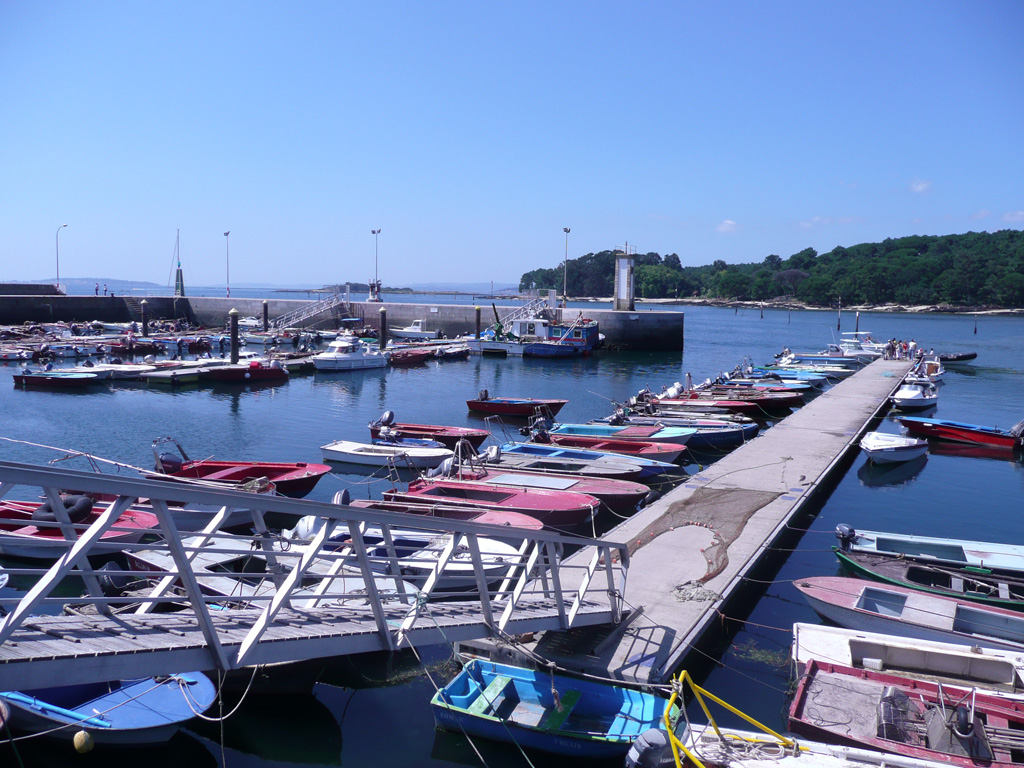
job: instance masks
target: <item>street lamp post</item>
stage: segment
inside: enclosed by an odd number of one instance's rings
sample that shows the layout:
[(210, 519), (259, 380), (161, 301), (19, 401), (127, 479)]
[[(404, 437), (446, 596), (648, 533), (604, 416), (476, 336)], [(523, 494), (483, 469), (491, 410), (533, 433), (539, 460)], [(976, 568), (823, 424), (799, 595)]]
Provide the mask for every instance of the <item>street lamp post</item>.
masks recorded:
[(61, 229), (67, 227), (67, 224), (64, 224), (57, 228), (55, 237), (56, 243), (56, 283), (59, 292), (59, 236)]
[(380, 301), (380, 286), (378, 274), (378, 236), (381, 232), (381, 228), (373, 229), (371, 231), (375, 238), (375, 265), (374, 288), (374, 292), (375, 300)]
[(565, 234), (565, 256), (563, 272), (563, 306), (566, 306), (567, 302), (567, 269), (568, 247), (568, 235), (571, 230), (567, 227), (563, 227), (563, 231)]
[(230, 230), (223, 233), (226, 239), (226, 297), (230, 299), (230, 273), (229, 250), (229, 238)]

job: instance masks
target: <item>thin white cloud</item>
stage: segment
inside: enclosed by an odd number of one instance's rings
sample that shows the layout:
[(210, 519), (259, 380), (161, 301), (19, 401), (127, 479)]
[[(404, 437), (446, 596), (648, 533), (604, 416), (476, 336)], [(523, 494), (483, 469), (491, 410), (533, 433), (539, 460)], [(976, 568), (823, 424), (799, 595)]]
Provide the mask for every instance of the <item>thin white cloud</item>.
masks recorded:
[(808, 220), (798, 222), (798, 227), (805, 229), (809, 229), (816, 226), (822, 225), (826, 225), (830, 223), (830, 219), (826, 217), (815, 216)]
[(913, 179), (910, 184), (910, 189), (917, 194), (922, 194), (928, 192), (932, 183), (922, 179)]
[(1020, 222), (1024, 222), (1024, 210), (1014, 211), (1008, 212), (1003, 215), (1003, 221), (1015, 223)]
[(729, 233), (734, 231), (739, 227), (735, 221), (726, 219), (722, 221), (716, 228), (717, 231), (721, 233)]
[(986, 209), (982, 209), (975, 213), (971, 218), (975, 220), (979, 220), (987, 218), (991, 215), (990, 211)]

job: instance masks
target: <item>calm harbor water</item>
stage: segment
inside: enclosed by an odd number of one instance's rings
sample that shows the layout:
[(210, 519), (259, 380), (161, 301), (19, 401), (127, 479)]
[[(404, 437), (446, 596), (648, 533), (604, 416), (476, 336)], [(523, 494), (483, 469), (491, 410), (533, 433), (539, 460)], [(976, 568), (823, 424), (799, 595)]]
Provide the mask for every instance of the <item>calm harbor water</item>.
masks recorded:
[[(152, 463), (151, 440), (166, 435), (174, 436), (193, 457), (319, 462), (319, 446), (338, 439), (367, 440), (367, 422), (392, 409), (400, 421), (476, 425), (483, 422), (467, 413), (464, 401), (485, 388), (498, 395), (568, 398), (560, 420), (582, 421), (609, 413), (612, 400), (624, 400), (646, 385), (655, 390), (690, 373), (698, 380), (732, 368), (745, 356), (765, 363), (785, 345), (795, 350), (817, 350), (836, 337), (837, 313), (686, 308), (686, 347), (683, 354), (599, 353), (587, 359), (558, 361), (482, 358), (383, 371), (295, 376), (285, 385), (266, 388), (207, 387), (168, 391), (122, 384), (83, 394), (17, 390), (10, 384), (15, 364), (0, 368), (1, 437), (80, 451), (146, 468)], [(808, 530), (779, 561), (779, 566), (718, 648), (711, 648), (698, 676), (706, 687), (773, 727), (784, 728), (790, 672), (786, 662), (793, 621), (817, 621), (791, 582), (801, 577), (837, 573), (832, 531), (841, 521), (862, 528), (1007, 542), (1020, 541), (1024, 467), (1019, 461), (932, 453), (914, 466), (878, 472), (856, 455), (815, 517), (797, 523)], [(367, 678), (393, 678), (390, 686), (351, 688), (352, 678), (331, 667), (309, 697), (250, 696), (225, 724), (193, 726), (165, 747), (130, 753), (95, 752), (79, 757), (67, 746), (50, 748), (31, 743), (0, 747), (0, 765), (156, 766), (444, 766), (481, 764), (462, 736), (435, 732), (429, 705), (433, 684), (406, 654), (396, 658), (360, 660)], [(992, 317), (972, 317), (863, 314), (858, 326), (880, 338), (911, 338), (938, 351), (978, 351), (973, 366), (948, 371), (936, 413), (938, 417), (1009, 427), (1024, 416), (1019, 393), (1024, 364), (1024, 319)], [(355, 498), (378, 494), (389, 484), (343, 473), (325, 477), (310, 498), (329, 500), (337, 490), (349, 488)], [(17, 442), (0, 441), (0, 454), (5, 460), (44, 463), (63, 454)], [(488, 766), (527, 765), (515, 749), (477, 741)], [(433, 648), (423, 654), (439, 683), (454, 671), (447, 648)], [(562, 765), (565, 761), (530, 755), (535, 765)], [(853, 330), (854, 315), (843, 313), (842, 330)], [(898, 425), (887, 417), (880, 428), (896, 432)], [(67, 462), (68, 467), (85, 468), (80, 458)]]

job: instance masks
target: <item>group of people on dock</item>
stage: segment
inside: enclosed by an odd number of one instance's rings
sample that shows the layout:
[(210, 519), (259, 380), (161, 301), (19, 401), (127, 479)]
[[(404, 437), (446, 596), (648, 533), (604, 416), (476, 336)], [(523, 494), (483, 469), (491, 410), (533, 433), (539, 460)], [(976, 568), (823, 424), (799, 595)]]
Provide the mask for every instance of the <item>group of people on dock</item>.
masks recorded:
[[(883, 353), (883, 358), (887, 360), (897, 360), (912, 359), (922, 357), (925, 353), (924, 348), (919, 348), (915, 340), (911, 339), (909, 342), (893, 338), (888, 341)], [(934, 355), (934, 350), (930, 353)]]

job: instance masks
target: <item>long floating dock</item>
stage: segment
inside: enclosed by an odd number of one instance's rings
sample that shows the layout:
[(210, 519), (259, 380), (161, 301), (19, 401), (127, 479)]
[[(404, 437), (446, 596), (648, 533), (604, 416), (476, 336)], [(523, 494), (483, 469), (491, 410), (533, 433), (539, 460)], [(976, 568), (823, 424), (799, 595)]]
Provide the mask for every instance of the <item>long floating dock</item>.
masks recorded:
[[(719, 624), (718, 610), (739, 592), (748, 573), (757, 566), (791, 521), (837, 468), (910, 369), (911, 362), (877, 360), (818, 397), (753, 440), (690, 478), (686, 483), (608, 532), (603, 538), (630, 546), (629, 576), (624, 595), (626, 607), (632, 611), (617, 627), (544, 634), (532, 647), (536, 653), (566, 669), (641, 683), (665, 681), (711, 626)], [(493, 651), (490, 641), (475, 641), (465, 644), (476, 651)], [(566, 559), (567, 564), (584, 555), (584, 551)]]

